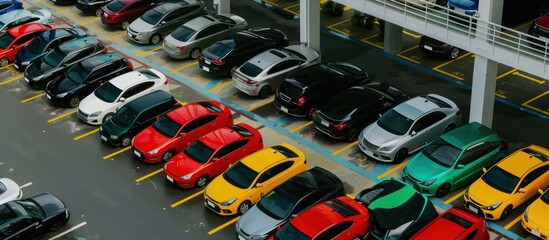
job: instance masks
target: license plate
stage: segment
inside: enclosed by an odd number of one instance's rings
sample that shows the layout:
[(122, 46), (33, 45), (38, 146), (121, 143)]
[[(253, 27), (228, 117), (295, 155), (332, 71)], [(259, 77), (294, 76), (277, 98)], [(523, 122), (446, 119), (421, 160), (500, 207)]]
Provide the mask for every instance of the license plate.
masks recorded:
[(203, 65), (202, 69), (207, 72), (211, 71), (210, 70), (208, 67), (204, 66)]
[(28, 78), (24, 78), (27, 83), (30, 83), (30, 80)]
[(288, 113), (288, 109), (285, 107), (281, 106), (280, 109), (282, 111)]
[(206, 59), (204, 60), (206, 64), (210, 65), (211, 63), (211, 61)]
[(237, 235), (239, 240), (247, 240), (245, 238), (239, 235)]
[(329, 127), (329, 123), (323, 120), (321, 120), (321, 124), (327, 127)]
[(167, 180), (171, 182), (174, 182), (173, 178), (169, 177), (171, 176), (166, 175)]
[(541, 236), (540, 232), (537, 231), (533, 229), (531, 229), (531, 233), (536, 236), (538, 237), (542, 237)]
[(142, 157), (140, 152), (139, 152), (136, 150), (133, 151), (136, 156), (141, 157)]
[(51, 96), (47, 94), (46, 93), (46, 97), (51, 100)]
[(108, 18), (108, 14), (107, 13), (103, 13), (104, 17), (107, 18)]
[(205, 201), (207, 202), (207, 205), (213, 208), (215, 208), (215, 204), (213, 203), (209, 200)]
[(107, 141), (107, 138), (105, 136), (101, 135), (101, 139), (105, 141)]
[(431, 51), (434, 49), (430, 46), (426, 45), (424, 45), (424, 48)]
[(470, 210), (475, 213), (478, 213), (478, 209), (475, 207), (471, 205), (468, 205), (469, 210)]

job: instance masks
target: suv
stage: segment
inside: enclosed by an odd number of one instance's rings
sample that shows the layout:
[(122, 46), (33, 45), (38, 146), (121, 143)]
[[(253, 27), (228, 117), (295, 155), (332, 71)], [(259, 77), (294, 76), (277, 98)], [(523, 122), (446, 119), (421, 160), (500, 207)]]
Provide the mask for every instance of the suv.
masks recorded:
[(111, 2), (113, 0), (78, 0), (76, 4), (76, 7), (82, 11), (87, 14), (91, 14), (97, 17), (99, 17), (102, 13), (102, 9), (100, 8)]
[(85, 59), (96, 55), (102, 52), (106, 53), (107, 49), (103, 44), (94, 37), (86, 37), (79, 39), (73, 40), (62, 44), (54, 48), (43, 56), (32, 61), (30, 63), (25, 70), (24, 76), (27, 83), (32, 87), (36, 89), (45, 89), (46, 85), (52, 80), (57, 79), (62, 76), (71, 66)]
[(224, 76), (231, 74), (241, 65), (246, 61), (260, 53), (266, 50), (274, 48), (280, 48), (288, 46), (289, 42), (287, 37), (284, 33), (277, 29), (271, 28), (254, 28), (252, 29), (239, 31), (231, 37), (226, 38), (214, 43), (203, 51), (199, 60), (199, 64), (200, 68), (207, 72), (217, 75)]
[(55, 79), (46, 85), (46, 95), (53, 103), (61, 105), (67, 105), (72, 108), (77, 107), (82, 99), (91, 93), (103, 83), (121, 74), (132, 71), (132, 63), (128, 60), (116, 53), (103, 53), (82, 61), (76, 64), (66, 71), (64, 78)]
[(103, 123), (99, 129), (100, 136), (102, 140), (112, 145), (117, 146), (121, 145), (125, 147), (130, 145), (133, 137), (154, 122), (159, 117), (181, 106), (181, 104), (171, 95), (165, 91), (161, 90), (157, 90), (131, 101), (119, 109), (114, 116)]

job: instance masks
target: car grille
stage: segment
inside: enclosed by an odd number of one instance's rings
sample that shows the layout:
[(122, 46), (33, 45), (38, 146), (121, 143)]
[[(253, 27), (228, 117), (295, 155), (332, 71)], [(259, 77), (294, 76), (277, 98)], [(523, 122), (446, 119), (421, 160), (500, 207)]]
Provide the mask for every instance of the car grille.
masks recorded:
[[(220, 206), (219, 208), (219, 203), (216, 201), (212, 199), (207, 196), (205, 198), (205, 205), (210, 209), (218, 213), (222, 212), (221, 211)], [(207, 201), (209, 201), (214, 204), (215, 207), (210, 206)]]
[(86, 120), (89, 116), (90, 115), (83, 112), (82, 113), (80, 109), (78, 109), (77, 112), (78, 117), (80, 117), (82, 119)]
[(280, 99), (286, 102), (290, 102), (292, 99), (288, 96), (282, 93), (279, 93), (279, 95)]
[(417, 190), (421, 189), (420, 188), (417, 182), (417, 180), (409, 175), (405, 176), (404, 175), (403, 179), (405, 182), (410, 184)]
[(378, 146), (373, 144), (366, 140), (368, 139), (364, 138), (362, 140), (362, 145), (368, 149), (373, 150), (380, 148)]
[(140, 159), (144, 159), (144, 152), (134, 147), (133, 146), (133, 151), (136, 152), (140, 153), (139, 154), (139, 156), (138, 156), (134, 153), (134, 156)]

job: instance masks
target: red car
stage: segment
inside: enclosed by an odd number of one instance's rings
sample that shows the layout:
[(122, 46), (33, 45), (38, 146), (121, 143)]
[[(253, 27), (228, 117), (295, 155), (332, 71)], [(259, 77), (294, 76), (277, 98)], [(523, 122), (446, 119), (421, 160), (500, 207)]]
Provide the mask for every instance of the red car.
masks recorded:
[(366, 207), (352, 198), (342, 196), (316, 205), (306, 210), (302, 213), (280, 228), (277, 233), (270, 238), (270, 240), (279, 239), (313, 239), (352, 240), (359, 240), (368, 233), (371, 224), (369, 214)]
[(200, 187), (204, 187), (209, 179), (211, 179), (227, 170), (229, 166), (247, 155), (259, 150), (263, 149), (262, 137), (258, 130), (244, 123), (217, 129), (201, 137), (190, 144), (187, 148), (167, 162), (164, 167), (164, 171), (167, 179), (179, 187), (183, 188)]
[(203, 102), (197, 102), (188, 104), (174, 110), (161, 117), (151, 125), (136, 135), (132, 142), (133, 155), (146, 162), (154, 162), (167, 161), (177, 153), (181, 151), (193, 141), (209, 132), (218, 128), (233, 125), (232, 113), (228, 107), (216, 101), (207, 101)]
[(142, 15), (147, 11), (151, 9), (157, 5), (156, 3), (149, 0), (113, 0), (108, 4), (102, 7), (102, 11), (101, 18), (102, 23), (110, 27), (116, 28), (120, 28), (126, 30), (130, 23)]
[(57, 27), (55, 24), (46, 25), (38, 23), (28, 23), (23, 25), (22, 25), (8, 29), (7, 31), (0, 36), (0, 67), (3, 67), (9, 64), (9, 62), (13, 61), (18, 51), (26, 45), (38, 35), (43, 32), (53, 29)]
[(410, 240), (432, 240), (445, 239), (466, 240), (464, 239), (473, 240), (489, 240), (489, 234), (487, 231), (487, 226), (485, 220), (480, 217), (463, 210), (453, 207), (440, 215), (413, 236)]

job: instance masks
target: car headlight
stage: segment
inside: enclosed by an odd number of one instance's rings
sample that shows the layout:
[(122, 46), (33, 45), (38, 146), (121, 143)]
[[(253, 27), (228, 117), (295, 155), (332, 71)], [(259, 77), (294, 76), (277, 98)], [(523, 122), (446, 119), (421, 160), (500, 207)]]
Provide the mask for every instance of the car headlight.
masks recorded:
[(181, 180), (187, 180), (191, 178), (193, 174), (194, 173), (191, 173), (180, 177)]
[(110, 138), (114, 140), (118, 140), (119, 136), (113, 135), (111, 135)]
[(26, 62), (22, 62), (21, 65), (29, 65), (30, 63), (30, 61), (24, 61)]
[(379, 151), (389, 151), (393, 149), (394, 147), (395, 149), (396, 144), (389, 144), (391, 145), (387, 145), (380, 148)]
[(61, 98), (65, 97), (68, 93), (63, 93), (55, 95), (59, 98)]
[(437, 179), (432, 179), (430, 180), (424, 181), (422, 184), (422, 185), (427, 186), (429, 186), (433, 184), (436, 180)]
[(88, 117), (95, 117), (99, 116), (102, 112), (103, 111), (98, 111), (96, 112), (95, 112), (89, 115), (91, 116)]
[(487, 210), (493, 210), (499, 207), (502, 203), (503, 202), (499, 202), (490, 206), (486, 207)]
[(529, 207), (531, 206), (528, 206), (524, 213), (524, 219), (527, 223), (528, 221), (528, 215)]
[(235, 198), (232, 198), (221, 203), (222, 206), (228, 206), (235, 202), (237, 200), (236, 196)]
[(252, 234), (251, 239), (267, 239), (268, 234), (265, 234), (261, 235), (253, 235)]
[(157, 154), (160, 149), (161, 148), (158, 148), (154, 149), (150, 151), (146, 152), (149, 154)]

